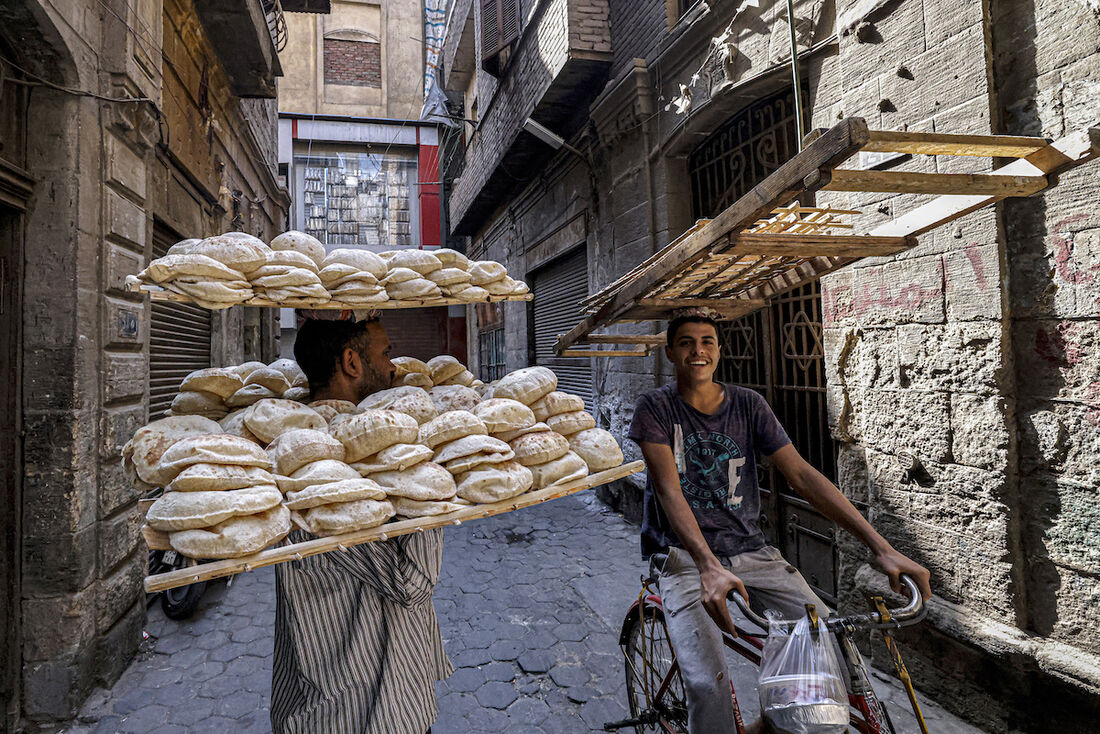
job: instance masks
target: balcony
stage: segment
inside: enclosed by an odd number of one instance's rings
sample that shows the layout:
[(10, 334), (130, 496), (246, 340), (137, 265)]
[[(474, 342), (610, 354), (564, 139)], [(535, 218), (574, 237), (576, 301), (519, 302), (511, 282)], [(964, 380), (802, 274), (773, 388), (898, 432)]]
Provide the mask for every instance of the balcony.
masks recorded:
[[(222, 0), (195, 0), (195, 10), (229, 80), (233, 94), (243, 98), (253, 97), (276, 98), (275, 77), (283, 75), (277, 54), (276, 41), (278, 23), (274, 21), (278, 14), (268, 12), (268, 6), (278, 7), (278, 2), (255, 0), (243, 0), (239, 2), (226, 2)], [(269, 27), (269, 15), (273, 17)]]
[[(465, 171), (455, 182), (449, 199), (453, 235), (474, 234), (491, 211), (537, 173), (555, 151), (520, 128), (529, 116), (566, 139), (584, 125), (589, 105), (606, 83), (611, 61), (607, 0), (573, 4), (562, 0), (540, 0), (526, 18), (521, 31), (502, 70), (492, 99), (482, 100), (481, 117), (465, 151)], [(453, 7), (445, 38), (446, 89), (463, 92), (474, 71), (473, 48), (473, 14), (470, 1), (460, 0)]]

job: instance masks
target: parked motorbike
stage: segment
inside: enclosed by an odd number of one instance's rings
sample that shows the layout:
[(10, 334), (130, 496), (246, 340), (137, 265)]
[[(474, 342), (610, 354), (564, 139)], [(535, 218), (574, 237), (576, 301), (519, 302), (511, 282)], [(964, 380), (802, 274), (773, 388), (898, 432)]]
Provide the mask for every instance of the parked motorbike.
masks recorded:
[[(189, 585), (168, 589), (160, 592), (162, 609), (167, 617), (174, 620), (188, 619), (194, 612), (207, 588), (207, 581), (200, 581)], [(195, 562), (174, 550), (151, 550), (149, 554), (149, 575), (163, 573), (184, 568)]]

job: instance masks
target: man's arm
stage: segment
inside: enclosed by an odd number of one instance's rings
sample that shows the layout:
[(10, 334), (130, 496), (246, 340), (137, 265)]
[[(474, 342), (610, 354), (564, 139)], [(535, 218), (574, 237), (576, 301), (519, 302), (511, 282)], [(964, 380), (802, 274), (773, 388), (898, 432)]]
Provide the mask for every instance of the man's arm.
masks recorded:
[(930, 574), (926, 569), (894, 549), (867, 521), (833, 483), (803, 459), (792, 444), (787, 444), (769, 457), (782, 473), (790, 485), (814, 507), (863, 542), (875, 555), (878, 563), (889, 578), (891, 586), (896, 592), (901, 590), (899, 575), (903, 573), (913, 576), (926, 600), (932, 596), (929, 583)]
[(736, 635), (726, 602), (727, 595), (732, 590), (736, 590), (747, 600), (747, 591), (739, 578), (721, 565), (705, 541), (697, 522), (683, 494), (672, 448), (665, 444), (642, 441), (640, 446), (659, 501), (673, 528), (685, 549), (692, 557), (699, 571), (701, 579), (703, 606), (718, 626), (731, 634)]

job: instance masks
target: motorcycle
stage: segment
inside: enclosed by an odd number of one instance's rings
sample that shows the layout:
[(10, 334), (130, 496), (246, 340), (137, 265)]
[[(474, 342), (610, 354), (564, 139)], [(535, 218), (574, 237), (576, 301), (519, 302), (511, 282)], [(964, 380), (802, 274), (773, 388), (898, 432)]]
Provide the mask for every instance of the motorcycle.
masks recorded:
[[(174, 620), (185, 620), (193, 614), (206, 590), (208, 582), (200, 581), (189, 585), (172, 588), (160, 592), (162, 610), (167, 617)], [(197, 563), (174, 550), (150, 550), (149, 555), (149, 574), (152, 575), (181, 569)]]

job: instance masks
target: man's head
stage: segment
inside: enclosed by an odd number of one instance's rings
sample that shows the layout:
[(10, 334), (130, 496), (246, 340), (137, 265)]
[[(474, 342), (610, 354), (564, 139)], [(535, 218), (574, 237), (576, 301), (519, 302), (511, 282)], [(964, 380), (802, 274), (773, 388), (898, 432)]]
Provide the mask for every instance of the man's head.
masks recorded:
[(690, 314), (676, 317), (670, 322), (666, 334), (666, 355), (675, 368), (678, 382), (711, 382), (717, 368), (720, 352), (717, 321), (703, 314)]
[(389, 358), (390, 346), (385, 330), (377, 320), (357, 321), (333, 321), (307, 320), (299, 330), (294, 347), (294, 357), (308, 378), (313, 399), (342, 399), (357, 403), (368, 395), (390, 387), (395, 369)]

